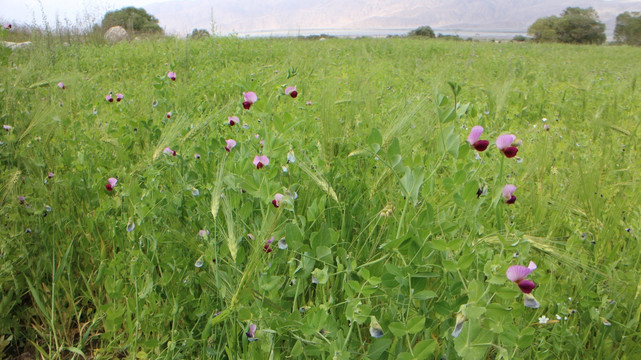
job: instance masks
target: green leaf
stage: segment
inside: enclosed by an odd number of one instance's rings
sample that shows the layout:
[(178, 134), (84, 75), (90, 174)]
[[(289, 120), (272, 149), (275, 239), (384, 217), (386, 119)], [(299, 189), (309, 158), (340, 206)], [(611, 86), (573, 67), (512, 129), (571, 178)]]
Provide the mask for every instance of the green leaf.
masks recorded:
[(432, 339), (426, 339), (428, 340), (423, 340), (416, 344), (413, 349), (415, 359), (427, 359), (431, 357), (434, 353), (438, 344)]
[(418, 316), (411, 319), (407, 322), (407, 332), (410, 334), (415, 334), (421, 331), (425, 328), (425, 318), (420, 316)]
[(398, 322), (393, 322), (389, 324), (388, 328), (393, 335), (397, 337), (401, 337), (406, 335), (407, 333), (405, 326), (402, 323)]
[(375, 128), (373, 128), (368, 138), (368, 144), (374, 153), (378, 153), (381, 147), (383, 140), (383, 138), (380, 132)]
[(259, 285), (262, 290), (266, 291), (270, 291), (275, 289), (279, 287), (283, 282), (283, 276), (272, 276), (264, 275), (259, 278)]
[(423, 301), (426, 300), (430, 299), (438, 297), (437, 296), (437, 295), (434, 291), (428, 290), (424, 290), (416, 293), (413, 296), (414, 299)]
[(382, 338), (380, 339), (373, 339), (371, 344), (368, 349), (368, 353), (367, 354), (369, 359), (376, 359), (380, 357), (390, 346), (392, 344), (392, 340), (387, 338)]

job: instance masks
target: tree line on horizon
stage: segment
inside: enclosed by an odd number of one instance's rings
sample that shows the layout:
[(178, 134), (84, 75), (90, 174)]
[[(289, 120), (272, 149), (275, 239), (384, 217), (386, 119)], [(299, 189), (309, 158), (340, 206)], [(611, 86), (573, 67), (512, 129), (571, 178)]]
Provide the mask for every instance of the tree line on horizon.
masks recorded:
[[(534, 41), (541, 42), (553, 42), (577, 44), (602, 44), (606, 41), (605, 28), (605, 24), (600, 21), (598, 14), (592, 7), (587, 8), (569, 7), (562, 12), (560, 16), (550, 16), (537, 19), (528, 29), (528, 35), (532, 36)], [(618, 15), (616, 19), (616, 24), (614, 33), (616, 42), (629, 45), (641, 45), (641, 12), (626, 12)]]

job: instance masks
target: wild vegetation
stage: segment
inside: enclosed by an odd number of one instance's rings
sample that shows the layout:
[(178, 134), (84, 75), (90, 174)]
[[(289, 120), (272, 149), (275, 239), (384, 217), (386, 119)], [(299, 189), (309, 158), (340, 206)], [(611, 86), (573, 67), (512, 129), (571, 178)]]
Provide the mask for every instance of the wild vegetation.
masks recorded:
[(430, 358), (515, 359), (634, 358), (641, 350), (640, 240), (639, 129), (641, 49), (630, 47), (567, 46), (558, 44), (421, 41), (413, 38), (301, 41), (294, 39), (240, 39), (231, 36), (194, 39), (147, 39), (117, 44), (35, 42), (32, 48), (7, 53), (1, 58), (0, 211), (0, 358), (14, 358), (24, 353), (47, 359), (112, 358), (223, 359), (310, 358), (426, 359)]

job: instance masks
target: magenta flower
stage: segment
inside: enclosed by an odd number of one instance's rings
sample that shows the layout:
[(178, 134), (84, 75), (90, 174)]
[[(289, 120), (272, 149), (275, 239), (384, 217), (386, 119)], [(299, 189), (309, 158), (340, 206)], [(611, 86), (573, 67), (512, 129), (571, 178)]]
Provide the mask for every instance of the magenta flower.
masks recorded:
[(535, 287), (535, 283), (532, 281), (525, 278), (538, 267), (536, 265), (532, 260), (527, 267), (520, 265), (516, 265), (510, 266), (506, 272), (506, 275), (509, 280), (517, 284), (523, 293), (530, 294)]
[(502, 191), (502, 194), (505, 199), (507, 204), (514, 204), (516, 200), (516, 198), (513, 194), (517, 188), (516, 186), (510, 184), (506, 184)]
[(194, 156), (195, 159), (200, 159), (201, 157), (202, 156), (198, 153), (195, 153)]
[(108, 183), (104, 185), (107, 191), (112, 191), (117, 183), (118, 181), (117, 179), (112, 177), (113, 178), (108, 178)]
[(66, 87), (63, 82), (59, 82), (57, 85), (59, 88), (64, 90), (65, 88), (66, 90)]
[(237, 116), (230, 116), (232, 117), (228, 117), (228, 121), (230, 126), (234, 126), (235, 124), (239, 123), (240, 120), (239, 119)]
[(270, 253), (274, 250), (270, 247), (270, 245), (274, 240), (273, 236), (272, 238), (270, 238), (264, 246), (264, 250), (266, 253)]
[(111, 102), (115, 101), (114, 100), (111, 93), (109, 94), (105, 97), (106, 101)]
[(263, 167), (268, 165), (269, 163), (269, 159), (267, 156), (263, 155), (258, 155), (254, 157), (253, 163), (257, 169), (261, 169)]
[(506, 134), (500, 135), (497, 139), (496, 144), (497, 148), (508, 158), (513, 158), (518, 153), (518, 148), (512, 145), (515, 140), (516, 140), (516, 136), (512, 134)]
[(3, 125), (3, 129), (8, 132), (9, 131), (12, 129), (12, 126), (8, 125), (4, 124), (6, 125)]
[(243, 92), (244, 100), (243, 105), (244, 109), (249, 110), (252, 104), (256, 102), (257, 100), (257, 95), (253, 92)]
[(124, 96), (123, 94), (119, 93), (116, 96), (116, 101), (119, 102), (122, 100), (123, 100)]
[(236, 141), (232, 139), (227, 139), (225, 148), (227, 152), (231, 152), (229, 151), (236, 146)]
[(489, 141), (485, 140), (479, 140), (484, 130), (482, 126), (474, 126), (471, 130), (470, 134), (468, 136), (467, 140), (472, 147), (476, 150), (480, 152), (485, 151), (489, 145)]
[(249, 342), (255, 341), (259, 339), (255, 338), (255, 334), (257, 327), (255, 324), (251, 324), (247, 333), (246, 331), (246, 335), (247, 337)]
[(163, 153), (167, 154), (171, 154), (172, 156), (176, 156), (176, 151), (173, 150), (169, 147), (168, 147), (163, 150)]
[(54, 177), (54, 173), (53, 172), (49, 172), (48, 174), (48, 178), (51, 179)]
[(544, 126), (544, 130), (547, 131), (551, 130), (550, 129), (550, 126), (546, 124)]
[(4, 28), (8, 30), (12, 28), (12, 24), (8, 23), (4, 23), (3, 26)]
[(297, 96), (298, 95), (296, 86), (290, 86), (285, 89), (285, 93), (286, 95), (290, 95), (292, 98), (296, 98)]
[(25, 203), (25, 197), (23, 196), (18, 196), (18, 199), (21, 205), (24, 205)]
[(205, 229), (198, 231), (198, 236), (203, 237), (207, 237), (205, 236), (209, 235), (209, 231)]
[(166, 114), (167, 119), (170, 119), (172, 115), (172, 112), (171, 111)]
[(279, 207), (281, 201), (283, 200), (284, 196), (283, 194), (278, 193), (274, 195), (274, 199), (272, 201), (273, 206), (277, 208)]
[(311, 101), (307, 101), (306, 104), (307, 105), (309, 106), (312, 105), (312, 101), (310, 100)]
[(176, 75), (175, 72), (171, 71), (167, 73), (168, 78), (169, 78), (173, 81), (177, 80), (176, 79)]

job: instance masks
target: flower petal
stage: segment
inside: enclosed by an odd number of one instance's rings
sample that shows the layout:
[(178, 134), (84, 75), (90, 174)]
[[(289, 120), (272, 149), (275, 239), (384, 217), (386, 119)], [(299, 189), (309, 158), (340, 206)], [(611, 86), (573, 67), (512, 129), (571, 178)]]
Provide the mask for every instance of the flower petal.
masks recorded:
[(472, 128), (470, 133), (468, 136), (467, 140), (470, 145), (474, 145), (480, 138), (484, 130), (483, 127), (477, 125)]
[(516, 186), (510, 184), (506, 184), (508, 185), (505, 185), (502, 191), (502, 195), (506, 200), (510, 200), (513, 195), (513, 194), (517, 188)]
[(512, 265), (514, 266), (510, 266), (506, 272), (507, 279), (513, 282), (518, 282), (523, 280), (533, 271), (527, 267), (520, 265)]
[(496, 145), (498, 149), (502, 150), (508, 147), (516, 140), (516, 136), (512, 134), (503, 134), (505, 135), (501, 135), (497, 138)]

